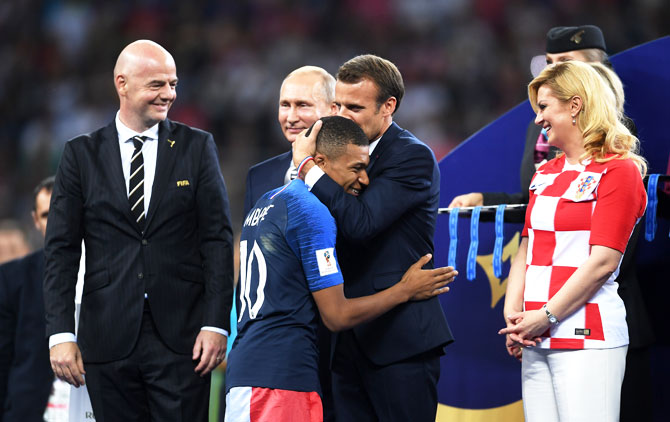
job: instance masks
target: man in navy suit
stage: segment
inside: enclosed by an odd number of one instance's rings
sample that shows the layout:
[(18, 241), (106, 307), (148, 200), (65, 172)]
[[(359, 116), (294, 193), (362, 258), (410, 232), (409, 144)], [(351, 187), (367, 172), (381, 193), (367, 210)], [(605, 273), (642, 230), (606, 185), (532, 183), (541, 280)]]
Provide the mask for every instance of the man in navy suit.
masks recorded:
[[(314, 140), (320, 124), (316, 124), (309, 137), (301, 136), (295, 142), (293, 159), (297, 166), (305, 160), (301, 173), (312, 192), (325, 204), (336, 219), (339, 236), (337, 250), (345, 282), (344, 288), (347, 298), (369, 295), (389, 287), (397, 282), (405, 270), (422, 255), (433, 252), (433, 242), (439, 197), (439, 171), (433, 152), (413, 135), (393, 122), (393, 114), (398, 108), (404, 93), (402, 77), (395, 65), (389, 61), (373, 55), (362, 55), (349, 60), (339, 68), (334, 97), (340, 115), (352, 119), (362, 128), (370, 141), (369, 186), (358, 196), (347, 195), (341, 187), (307, 158), (314, 154)], [(334, 342), (332, 363), (333, 391), (338, 421), (435, 421), (437, 405), (437, 383), (440, 373), (439, 359), (445, 348), (453, 339), (438, 298), (400, 305), (377, 319), (337, 335)]]
[[(121, 105), (114, 121), (100, 129), (67, 142), (56, 177), (46, 237), (45, 307), (52, 368), (57, 376), (75, 386), (83, 384), (85, 375), (96, 421), (207, 421), (210, 383), (209, 372), (224, 359), (232, 295), (233, 264), (232, 236), (227, 195), (218, 162), (215, 143), (211, 134), (167, 119), (168, 110), (176, 98), (177, 75), (174, 59), (163, 47), (147, 39), (130, 43), (120, 54), (114, 70), (114, 81)], [(86, 247), (86, 268), (78, 334), (74, 336), (74, 298), (82, 237)]]
[[(289, 143), (293, 143), (297, 136), (320, 118), (335, 113), (334, 94), (335, 78), (322, 68), (314, 66), (303, 66), (288, 74), (281, 85), (278, 110), (278, 119), (282, 132)], [(291, 180), (291, 170), (295, 178), (296, 169), (291, 160), (292, 155), (290, 150), (285, 153), (278, 155), (251, 167), (247, 173), (244, 212), (245, 216), (264, 193), (275, 188), (283, 185)]]
[[(53, 381), (53, 373), (49, 364), (48, 345), (44, 335), (45, 326), (42, 288), (44, 265), (44, 253), (41, 249), (25, 257), (3, 264), (0, 268), (0, 421), (42, 421)], [(32, 215), (35, 226), (44, 237), (54, 179), (50, 177), (42, 181), (35, 189)]]

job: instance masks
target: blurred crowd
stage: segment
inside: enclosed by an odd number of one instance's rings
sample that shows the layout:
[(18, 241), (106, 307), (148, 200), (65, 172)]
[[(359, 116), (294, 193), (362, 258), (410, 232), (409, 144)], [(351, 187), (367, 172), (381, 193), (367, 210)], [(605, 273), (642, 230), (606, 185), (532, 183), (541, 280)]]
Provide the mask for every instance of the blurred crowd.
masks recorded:
[[(374, 53), (393, 61), (403, 74), (407, 91), (395, 120), (430, 145), (439, 159), (469, 136), (523, 100), (531, 77), (529, 66), (532, 57), (543, 52), (547, 28), (559, 25), (596, 24), (603, 29), (610, 55), (669, 33), (670, 4), (663, 0), (600, 0), (585, 2), (574, 0), (338, 0), (259, 0), (237, 1), (193, 0), (157, 0), (102, 2), (75, 0), (5, 0), (0, 3), (0, 221), (0, 229), (30, 227), (31, 190), (43, 177), (54, 174), (65, 142), (73, 136), (101, 127), (112, 120), (119, 104), (112, 82), (112, 67), (121, 49), (134, 39), (147, 38), (157, 41), (175, 55), (179, 79), (178, 97), (169, 117), (212, 132), (218, 145), (220, 162), (230, 196), (234, 228), (241, 225), (245, 175), (249, 166), (289, 148), (276, 121), (279, 87), (286, 73), (305, 64), (318, 65), (335, 74), (339, 65), (359, 53)], [(32, 247), (39, 246), (40, 238), (29, 238)]]

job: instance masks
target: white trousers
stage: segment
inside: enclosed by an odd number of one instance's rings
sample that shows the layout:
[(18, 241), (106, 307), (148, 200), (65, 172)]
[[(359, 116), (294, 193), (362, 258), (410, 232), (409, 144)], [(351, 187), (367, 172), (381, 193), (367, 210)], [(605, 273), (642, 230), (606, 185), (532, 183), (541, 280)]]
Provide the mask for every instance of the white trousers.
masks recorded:
[(589, 349), (579, 350), (524, 348), (522, 362), (522, 395), (526, 422), (543, 421), (541, 422), (619, 421), (621, 387), (625, 369), (625, 360), (628, 346), (609, 349)]

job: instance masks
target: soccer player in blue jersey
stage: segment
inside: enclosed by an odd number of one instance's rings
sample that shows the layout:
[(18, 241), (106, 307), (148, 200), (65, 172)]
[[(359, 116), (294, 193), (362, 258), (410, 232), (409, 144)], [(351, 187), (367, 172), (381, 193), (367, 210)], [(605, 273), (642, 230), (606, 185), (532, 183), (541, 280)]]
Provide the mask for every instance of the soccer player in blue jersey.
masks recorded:
[[(245, 219), (240, 242), (240, 282), (236, 301), (238, 312), (238, 334), (228, 359), (226, 421), (270, 420), (274, 422), (321, 421), (323, 417), (318, 380), (316, 334), (318, 312), (328, 328), (333, 331), (343, 330), (375, 318), (399, 304), (412, 300), (426, 299), (447, 291), (446, 285), (458, 274), (450, 267), (425, 270), (420, 268), (432, 258), (430, 254), (424, 256), (411, 267), (397, 284), (373, 295), (349, 299), (344, 296), (343, 281), (335, 249), (337, 229), (333, 218), (326, 207), (310, 193), (302, 180), (297, 179), (287, 185), (269, 192), (259, 199)], [(317, 137), (314, 162), (349, 193), (357, 196), (367, 184), (368, 140), (361, 128), (352, 121), (342, 117), (322, 117), (322, 126)]]

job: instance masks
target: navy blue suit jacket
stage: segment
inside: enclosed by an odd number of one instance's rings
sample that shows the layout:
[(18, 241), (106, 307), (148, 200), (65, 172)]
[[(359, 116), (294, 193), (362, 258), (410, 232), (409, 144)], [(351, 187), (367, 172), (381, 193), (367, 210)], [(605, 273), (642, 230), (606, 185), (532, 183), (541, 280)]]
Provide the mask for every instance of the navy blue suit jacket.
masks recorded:
[[(398, 283), (407, 269), (423, 255), (435, 251), (433, 243), (439, 198), (439, 170), (433, 152), (412, 134), (393, 123), (384, 134), (372, 154), (368, 168), (370, 183), (366, 190), (358, 197), (346, 194), (342, 187), (325, 174), (311, 190), (329, 209), (337, 221), (338, 235), (337, 251), (345, 282), (344, 289), (346, 297), (358, 297), (372, 294)], [(356, 339), (366, 356), (375, 364), (384, 365), (402, 360), (443, 346), (454, 341), (439, 301), (436, 297), (428, 300), (402, 304), (373, 321), (357, 326), (353, 330)]]
[(161, 338), (170, 349), (180, 354), (190, 354), (201, 326), (212, 326), (229, 330), (233, 285), (232, 233), (227, 194), (219, 166), (215, 144), (211, 134), (176, 122), (166, 120), (160, 123), (155, 179), (143, 233), (131, 214), (121, 161), (118, 137), (114, 122), (104, 128), (73, 139), (66, 144), (55, 180), (46, 235), (46, 266), (44, 292), (48, 335), (63, 332), (74, 332), (74, 299), (82, 237), (86, 246), (86, 270), (77, 340), (85, 363), (99, 363), (122, 359), (130, 353), (139, 335), (146, 293), (154, 322)]
[(42, 421), (54, 378), (49, 361), (48, 343), (44, 335), (45, 327), (42, 288), (44, 265), (44, 252), (40, 250), (23, 258), (6, 263), (0, 267), (0, 421)]
[(284, 185), (284, 178), (292, 160), (292, 152), (289, 150), (288, 152), (278, 155), (253, 166), (249, 170), (247, 174), (245, 199), (244, 206), (244, 217), (250, 211), (261, 196), (265, 193), (280, 186)]

